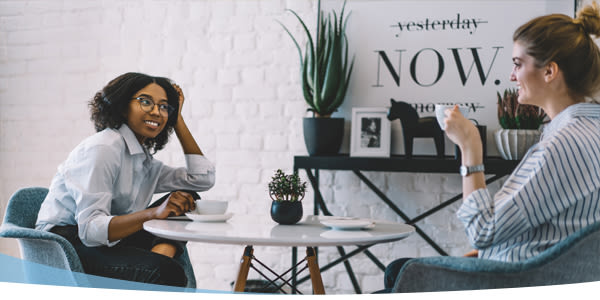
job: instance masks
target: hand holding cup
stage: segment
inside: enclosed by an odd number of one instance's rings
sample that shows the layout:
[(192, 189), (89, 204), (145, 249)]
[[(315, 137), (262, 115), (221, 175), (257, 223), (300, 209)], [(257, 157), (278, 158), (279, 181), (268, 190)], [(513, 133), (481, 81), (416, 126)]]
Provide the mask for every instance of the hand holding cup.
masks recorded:
[(436, 116), (440, 126), (445, 132), (447, 137), (464, 152), (466, 148), (471, 150), (476, 149), (481, 150), (482, 146), (481, 138), (478, 130), (471, 120), (467, 119), (468, 111), (468, 107), (456, 105), (436, 105)]
[[(440, 104), (436, 104), (435, 107), (436, 118), (441, 129), (444, 130), (446, 129), (445, 121), (446, 117), (446, 110), (450, 109), (450, 110), (454, 108), (455, 104), (450, 105)], [(458, 108), (462, 115), (466, 118), (468, 117), (468, 111), (469, 111), (467, 106), (460, 106), (459, 104)]]

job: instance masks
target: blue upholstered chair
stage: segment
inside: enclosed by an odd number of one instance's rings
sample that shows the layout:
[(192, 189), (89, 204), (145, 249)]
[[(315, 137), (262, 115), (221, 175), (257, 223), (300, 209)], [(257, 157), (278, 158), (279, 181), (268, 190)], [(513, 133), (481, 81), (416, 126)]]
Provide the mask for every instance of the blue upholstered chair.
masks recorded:
[[(86, 276), (77, 276), (77, 273), (83, 273), (83, 267), (75, 250), (67, 240), (56, 234), (34, 229), (39, 209), (49, 189), (45, 188), (33, 187), (19, 190), (10, 198), (2, 225), (0, 229), (0, 237), (17, 239), (20, 247), (22, 257), (25, 261), (37, 263), (61, 269), (72, 271), (73, 275), (69, 282), (64, 285), (91, 286), (86, 280)], [(179, 256), (178, 260), (184, 268), (188, 281), (187, 288), (196, 288), (195, 277), (186, 248), (183, 254)], [(48, 279), (35, 277), (45, 275), (24, 270), (31, 283), (45, 283)]]
[(596, 223), (580, 230), (563, 241), (546, 250), (537, 256), (521, 262), (509, 263), (482, 259), (463, 257), (439, 257), (417, 258), (410, 260), (402, 267), (392, 292), (420, 292), (466, 290), (539, 286), (600, 281), (600, 223)]

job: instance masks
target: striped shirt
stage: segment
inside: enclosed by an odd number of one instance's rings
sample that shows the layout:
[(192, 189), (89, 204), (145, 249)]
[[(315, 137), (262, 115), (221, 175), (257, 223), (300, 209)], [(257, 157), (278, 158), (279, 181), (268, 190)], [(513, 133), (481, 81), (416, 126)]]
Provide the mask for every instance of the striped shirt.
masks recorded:
[(582, 103), (570, 106), (557, 115), (544, 129), (540, 142), (531, 147), (520, 163), (493, 198), (486, 188), (477, 190), (464, 199), (463, 203), (457, 213), (458, 217), (465, 226), (467, 235), (473, 246), (479, 250), (479, 257), (502, 261), (520, 261), (533, 257), (582, 228), (600, 220), (600, 104)]

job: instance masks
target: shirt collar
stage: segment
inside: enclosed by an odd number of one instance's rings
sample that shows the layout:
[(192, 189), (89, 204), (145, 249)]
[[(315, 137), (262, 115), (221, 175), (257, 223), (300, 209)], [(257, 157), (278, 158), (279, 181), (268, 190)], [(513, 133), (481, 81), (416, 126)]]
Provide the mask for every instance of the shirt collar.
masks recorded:
[(145, 150), (139, 142), (135, 136), (133, 132), (126, 124), (122, 124), (118, 130), (122, 136), (128, 148), (131, 155), (133, 155), (145, 153)]
[(572, 120), (576, 118), (584, 117), (591, 118), (600, 118), (600, 104), (594, 103), (579, 103), (577, 104), (571, 105), (562, 111), (549, 123), (544, 127), (543, 132), (544, 136), (551, 135), (558, 130), (563, 127)]

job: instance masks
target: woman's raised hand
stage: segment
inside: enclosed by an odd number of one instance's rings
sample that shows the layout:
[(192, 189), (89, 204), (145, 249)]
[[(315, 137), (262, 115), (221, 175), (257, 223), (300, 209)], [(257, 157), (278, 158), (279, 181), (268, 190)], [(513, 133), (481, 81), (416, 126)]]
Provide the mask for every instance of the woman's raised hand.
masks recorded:
[[(461, 150), (462, 154), (461, 160), (463, 165), (473, 166), (483, 163), (483, 147), (479, 131), (475, 125), (461, 114), (457, 105), (453, 109), (449, 109), (445, 111), (447, 118), (445, 119), (446, 125), (445, 132), (451, 141), (458, 145)], [(463, 184), (463, 195), (467, 196), (474, 190), (478, 188), (485, 187), (485, 179), (482, 183), (478, 181), (472, 188), (465, 189)], [(478, 175), (478, 180), (484, 178), (482, 174), (479, 179)]]
[(446, 116), (445, 121), (446, 126), (445, 131), (449, 139), (464, 151), (464, 148), (477, 147), (477, 146), (481, 147), (481, 140), (479, 136), (479, 132), (474, 124), (460, 113), (457, 105), (455, 105), (453, 109), (448, 109), (444, 112)]
[(177, 92), (179, 96), (179, 109), (178, 113), (180, 117), (184, 101), (185, 98), (182, 90), (180, 86), (175, 83), (172, 84), (174, 88)]
[(177, 122), (175, 126), (175, 132), (182, 146), (182, 148), (185, 154), (197, 154), (202, 155), (202, 152), (196, 142), (194, 138), (191, 134), (185, 123), (181, 114), (182, 106), (183, 108), (184, 98), (183, 91), (177, 84), (173, 83), (173, 86), (179, 95), (179, 110), (177, 118)]

